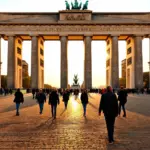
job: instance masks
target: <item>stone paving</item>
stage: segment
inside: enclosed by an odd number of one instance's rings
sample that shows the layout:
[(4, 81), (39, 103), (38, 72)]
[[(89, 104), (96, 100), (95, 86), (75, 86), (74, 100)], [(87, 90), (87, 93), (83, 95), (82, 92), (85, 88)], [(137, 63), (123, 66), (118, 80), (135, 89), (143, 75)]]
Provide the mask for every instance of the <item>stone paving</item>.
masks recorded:
[(32, 99), (30, 94), (25, 95), (25, 102), (21, 107), (20, 116), (15, 116), (15, 106), (13, 102), (13, 96), (0, 97), (0, 149), (5, 150), (28, 150), (32, 149), (45, 150), (43, 149), (52, 150), (150, 150), (150, 96), (134, 95), (129, 95), (127, 107), (127, 118), (119, 117), (116, 119), (115, 130), (115, 138), (116, 142), (112, 145), (109, 145), (107, 141), (107, 135), (104, 117), (103, 114), (100, 118), (98, 115), (98, 110), (100, 98), (100, 95), (96, 94), (90, 94), (89, 99), (89, 103), (87, 109), (87, 117), (85, 118), (83, 117), (82, 106), (79, 98), (75, 100), (74, 96), (70, 97), (68, 109), (65, 112), (63, 103), (61, 97), (60, 99), (61, 103), (58, 107), (57, 117), (56, 121), (51, 118), (50, 109), (49, 105), (46, 103), (44, 107), (44, 111), (42, 115), (39, 114), (39, 109), (36, 100)]

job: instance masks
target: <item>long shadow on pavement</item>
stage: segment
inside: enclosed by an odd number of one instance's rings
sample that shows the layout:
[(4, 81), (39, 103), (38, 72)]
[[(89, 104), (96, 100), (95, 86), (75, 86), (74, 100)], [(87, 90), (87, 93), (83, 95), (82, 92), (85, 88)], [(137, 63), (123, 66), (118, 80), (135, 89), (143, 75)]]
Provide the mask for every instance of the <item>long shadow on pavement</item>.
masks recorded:
[(149, 110), (150, 106), (150, 96), (136, 95), (130, 95), (128, 98), (127, 104), (125, 106), (128, 111), (138, 113), (142, 115), (144, 115), (150, 117), (150, 108)]
[[(37, 104), (36, 100), (31, 98), (30, 99), (26, 99), (25, 97), (25, 100), (23, 104), (21, 102), (20, 109), (28, 107), (33, 107), (31, 106), (37, 105)], [(12, 111), (14, 111), (16, 108), (15, 102), (14, 104), (8, 107), (1, 111), (0, 112), (1, 113)]]

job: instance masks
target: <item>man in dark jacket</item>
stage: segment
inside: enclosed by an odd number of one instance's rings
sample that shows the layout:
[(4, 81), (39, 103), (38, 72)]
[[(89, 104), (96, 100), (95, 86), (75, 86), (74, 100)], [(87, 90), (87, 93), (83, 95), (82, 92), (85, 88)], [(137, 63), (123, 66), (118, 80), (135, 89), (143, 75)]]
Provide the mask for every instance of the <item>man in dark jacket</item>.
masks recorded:
[(63, 93), (63, 101), (65, 105), (65, 109), (67, 109), (68, 102), (69, 98), (69, 93), (66, 89)]
[(41, 88), (39, 91), (39, 92), (36, 97), (37, 99), (38, 104), (39, 102), (40, 114), (42, 114), (44, 105), (44, 102), (46, 102), (46, 97)]
[(117, 117), (118, 113), (118, 103), (116, 95), (112, 92), (112, 88), (109, 86), (107, 87), (107, 91), (106, 93), (102, 95), (99, 108), (99, 115), (101, 115), (101, 113), (102, 109), (105, 117), (107, 127), (108, 135), (109, 142), (111, 145), (114, 141), (114, 136), (113, 138), (114, 130), (115, 118)]
[(16, 116), (19, 116), (19, 113), (20, 103), (23, 103), (24, 102), (24, 98), (22, 92), (21, 93), (20, 89), (17, 89), (17, 90), (15, 94), (14, 102), (16, 103)]
[(84, 117), (86, 117), (86, 109), (88, 102), (88, 95), (86, 90), (82, 90), (81, 99), (82, 104), (84, 113), (83, 114)]
[(124, 113), (123, 117), (126, 117), (126, 114), (125, 105), (127, 101), (127, 95), (128, 97), (127, 92), (122, 86), (120, 90), (118, 93), (119, 107), (119, 117), (121, 112), (121, 106), (122, 108)]
[(60, 101), (59, 100), (59, 95), (58, 95), (56, 90), (53, 90), (50, 95), (49, 98), (49, 105), (51, 105), (51, 109), (52, 117), (54, 117), (54, 119), (56, 119), (56, 115), (57, 103), (59, 106)]

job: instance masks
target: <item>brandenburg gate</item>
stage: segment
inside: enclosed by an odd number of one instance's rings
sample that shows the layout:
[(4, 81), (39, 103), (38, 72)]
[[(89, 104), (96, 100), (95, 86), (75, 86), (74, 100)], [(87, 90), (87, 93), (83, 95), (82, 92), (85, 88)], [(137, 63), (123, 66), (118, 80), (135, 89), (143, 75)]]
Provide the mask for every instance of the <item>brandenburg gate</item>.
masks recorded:
[(0, 13), (0, 34), (2, 39), (8, 40), (8, 65), (7, 82), (8, 88), (17, 88), (22, 87), (22, 44), (23, 40), (31, 40), (32, 44), (31, 53), (31, 88), (43, 88), (44, 84), (44, 41), (49, 40), (60, 40), (61, 44), (61, 68), (60, 66), (61, 74), (61, 88), (66, 88), (68, 83), (68, 71), (67, 46), (68, 40), (83, 40), (85, 46), (84, 69), (84, 78), (85, 88), (92, 88), (92, 73), (91, 44), (92, 40), (106, 40), (106, 50), (107, 54), (106, 65), (106, 80), (107, 85), (110, 85), (115, 88), (119, 88), (119, 74), (118, 51), (118, 40), (126, 40), (126, 82), (127, 88), (139, 88), (143, 87), (142, 46), (142, 39), (145, 37), (149, 37), (150, 33), (150, 13), (95, 13), (89, 10), (64, 10), (57, 13)]

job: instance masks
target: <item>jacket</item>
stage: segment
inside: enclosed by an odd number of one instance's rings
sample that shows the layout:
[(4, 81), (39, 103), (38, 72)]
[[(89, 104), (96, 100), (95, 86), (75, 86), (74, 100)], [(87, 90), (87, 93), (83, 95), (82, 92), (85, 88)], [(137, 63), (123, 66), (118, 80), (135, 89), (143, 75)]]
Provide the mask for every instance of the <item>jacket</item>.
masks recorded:
[(59, 104), (59, 97), (56, 91), (52, 91), (49, 97), (49, 104), (51, 105), (55, 105)]
[(22, 92), (18, 92), (18, 90), (15, 94), (14, 102), (17, 103), (23, 103), (24, 102), (24, 98)]
[(106, 116), (108, 116), (114, 117), (118, 116), (118, 103), (117, 98), (115, 94), (111, 92), (108, 92), (102, 95), (99, 107), (99, 114), (102, 110), (104, 114)]

